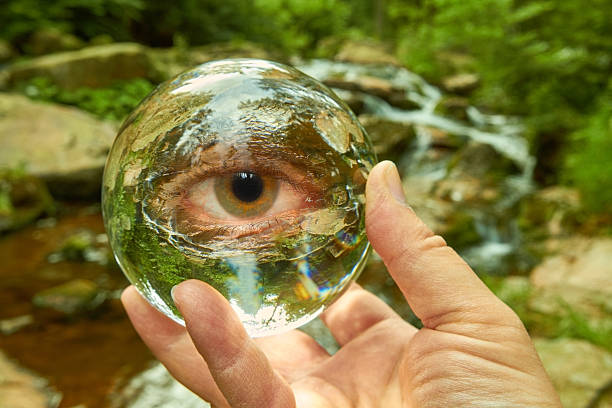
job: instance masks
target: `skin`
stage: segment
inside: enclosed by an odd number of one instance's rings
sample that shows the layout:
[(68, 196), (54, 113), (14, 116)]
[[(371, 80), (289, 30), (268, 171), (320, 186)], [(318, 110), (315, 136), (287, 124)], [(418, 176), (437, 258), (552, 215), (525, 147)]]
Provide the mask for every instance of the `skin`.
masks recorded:
[(124, 293), (122, 299), (133, 325), (147, 345), (176, 379), (215, 407), (300, 407), (304, 408), (383, 407), (562, 407), (523, 325), (515, 313), (489, 290), (463, 260), (422, 222), (406, 204), (397, 170), (392, 162), (381, 162), (370, 173), (367, 186), (366, 223), (369, 240), (384, 262), (412, 309), (425, 325), (419, 330), (404, 321), (382, 301), (356, 284), (321, 316), (342, 348), (331, 356), (309, 336), (296, 330), (280, 335), (257, 339), (249, 338), (227, 301), (209, 285), (191, 279), (174, 288), (173, 297), (186, 322), (186, 329), (170, 320), (153, 308), (130, 286)]

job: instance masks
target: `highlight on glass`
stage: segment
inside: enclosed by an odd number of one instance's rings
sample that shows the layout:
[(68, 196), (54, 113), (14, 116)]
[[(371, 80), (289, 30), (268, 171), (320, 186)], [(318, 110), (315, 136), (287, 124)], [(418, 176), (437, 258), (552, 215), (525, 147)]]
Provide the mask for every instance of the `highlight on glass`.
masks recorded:
[(206, 63), (162, 84), (141, 103), (123, 124), (112, 148), (105, 168), (102, 197), (105, 224), (116, 259), (129, 280), (152, 305), (179, 323), (184, 323), (170, 296), (171, 288), (186, 279), (198, 279), (210, 284), (226, 297), (251, 335), (255, 337), (279, 333), (298, 327), (313, 319), (338, 297), (359, 274), (369, 253), (364, 224), (365, 183), (375, 158), (368, 136), (346, 104), (321, 83), (291, 67), (274, 62), (252, 59), (235, 59)]

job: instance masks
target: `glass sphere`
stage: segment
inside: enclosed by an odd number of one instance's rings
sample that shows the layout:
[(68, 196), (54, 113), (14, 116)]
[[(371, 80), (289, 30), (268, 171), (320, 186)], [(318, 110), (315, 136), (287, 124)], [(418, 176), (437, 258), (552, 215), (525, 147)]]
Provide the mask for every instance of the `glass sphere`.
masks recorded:
[(368, 136), (346, 104), (324, 85), (291, 67), (268, 61), (252, 59), (235, 59), (206, 63), (162, 84), (141, 103), (123, 124), (111, 150), (104, 173), (102, 202), (105, 224), (116, 259), (129, 280), (152, 305), (179, 323), (184, 323), (170, 296), (171, 288), (186, 279), (198, 279), (211, 285), (227, 298), (252, 337), (279, 333), (308, 323), (337, 298), (362, 269), (369, 251), (364, 225), (365, 182), (375, 158)]

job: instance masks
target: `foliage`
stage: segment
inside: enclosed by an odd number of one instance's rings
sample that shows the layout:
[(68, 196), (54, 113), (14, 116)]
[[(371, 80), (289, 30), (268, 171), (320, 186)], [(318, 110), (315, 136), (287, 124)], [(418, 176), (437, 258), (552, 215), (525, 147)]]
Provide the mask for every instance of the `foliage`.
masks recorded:
[[(599, 191), (610, 191), (609, 162), (602, 153), (609, 144), (605, 139), (610, 130), (604, 125), (606, 112), (601, 101), (612, 70), (612, 3), (608, 0), (468, 0), (460, 2), (449, 0), (352, 0), (178, 0), (171, 2), (148, 0), (5, 0), (0, 12), (0, 37), (9, 40), (22, 51), (27, 51), (28, 36), (40, 28), (56, 28), (88, 40), (100, 35), (157, 46), (179, 45), (184, 47), (222, 41), (252, 41), (291, 54), (326, 55), (315, 48), (331, 39), (376, 36), (395, 47), (399, 56), (409, 68), (435, 82), (445, 75), (466, 71), (478, 72), (482, 85), (472, 96), (472, 103), (496, 112), (523, 116), (528, 125), (533, 150), (538, 159), (538, 181), (546, 184), (558, 182), (557, 172), (564, 168), (563, 180), (582, 189), (590, 209), (603, 211), (607, 208), (602, 203), (610, 200), (602, 195), (599, 204), (590, 200), (600, 183)], [(102, 90), (100, 94), (59, 95), (56, 91), (52, 99), (80, 105), (103, 116), (120, 117), (125, 113), (108, 113), (113, 110), (103, 102), (103, 91), (111, 101), (114, 95)], [(572, 149), (562, 149), (567, 142), (571, 142)]]
[(116, 40), (128, 41), (131, 37), (129, 29), (130, 21), (138, 19), (145, 4), (143, 0), (55, 0), (51, 1), (43, 0), (5, 0), (0, 8), (0, 37), (11, 41), (18, 42), (28, 37), (33, 31), (43, 28), (56, 28), (68, 33), (72, 33), (87, 39), (103, 34), (110, 35)]
[(607, 92), (601, 96), (597, 107), (587, 121), (586, 126), (578, 130), (571, 135), (570, 144), (567, 150), (567, 158), (563, 174), (565, 181), (577, 187), (583, 194), (583, 202), (590, 210), (603, 213), (612, 213), (612, 89), (612, 79), (608, 85)]
[(72, 105), (88, 111), (101, 118), (118, 121), (123, 120), (145, 96), (153, 90), (154, 85), (145, 79), (136, 79), (124, 81), (118, 81), (108, 88), (95, 89), (91, 88), (81, 88), (74, 90), (65, 90), (55, 85), (47, 78), (38, 77), (18, 85), (18, 89), (33, 99), (48, 101)]

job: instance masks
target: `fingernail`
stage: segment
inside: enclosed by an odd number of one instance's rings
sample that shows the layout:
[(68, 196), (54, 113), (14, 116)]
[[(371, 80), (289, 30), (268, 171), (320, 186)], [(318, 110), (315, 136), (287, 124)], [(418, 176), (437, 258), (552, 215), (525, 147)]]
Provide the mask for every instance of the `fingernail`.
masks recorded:
[(397, 168), (393, 162), (387, 160), (387, 164), (384, 173), (384, 177), (387, 188), (393, 197), (402, 205), (407, 206), (407, 204), (400, 177), (398, 173)]
[(175, 296), (175, 290), (178, 285), (176, 285), (172, 287), (170, 293), (172, 298), (174, 302), (175, 303), (176, 303)]

